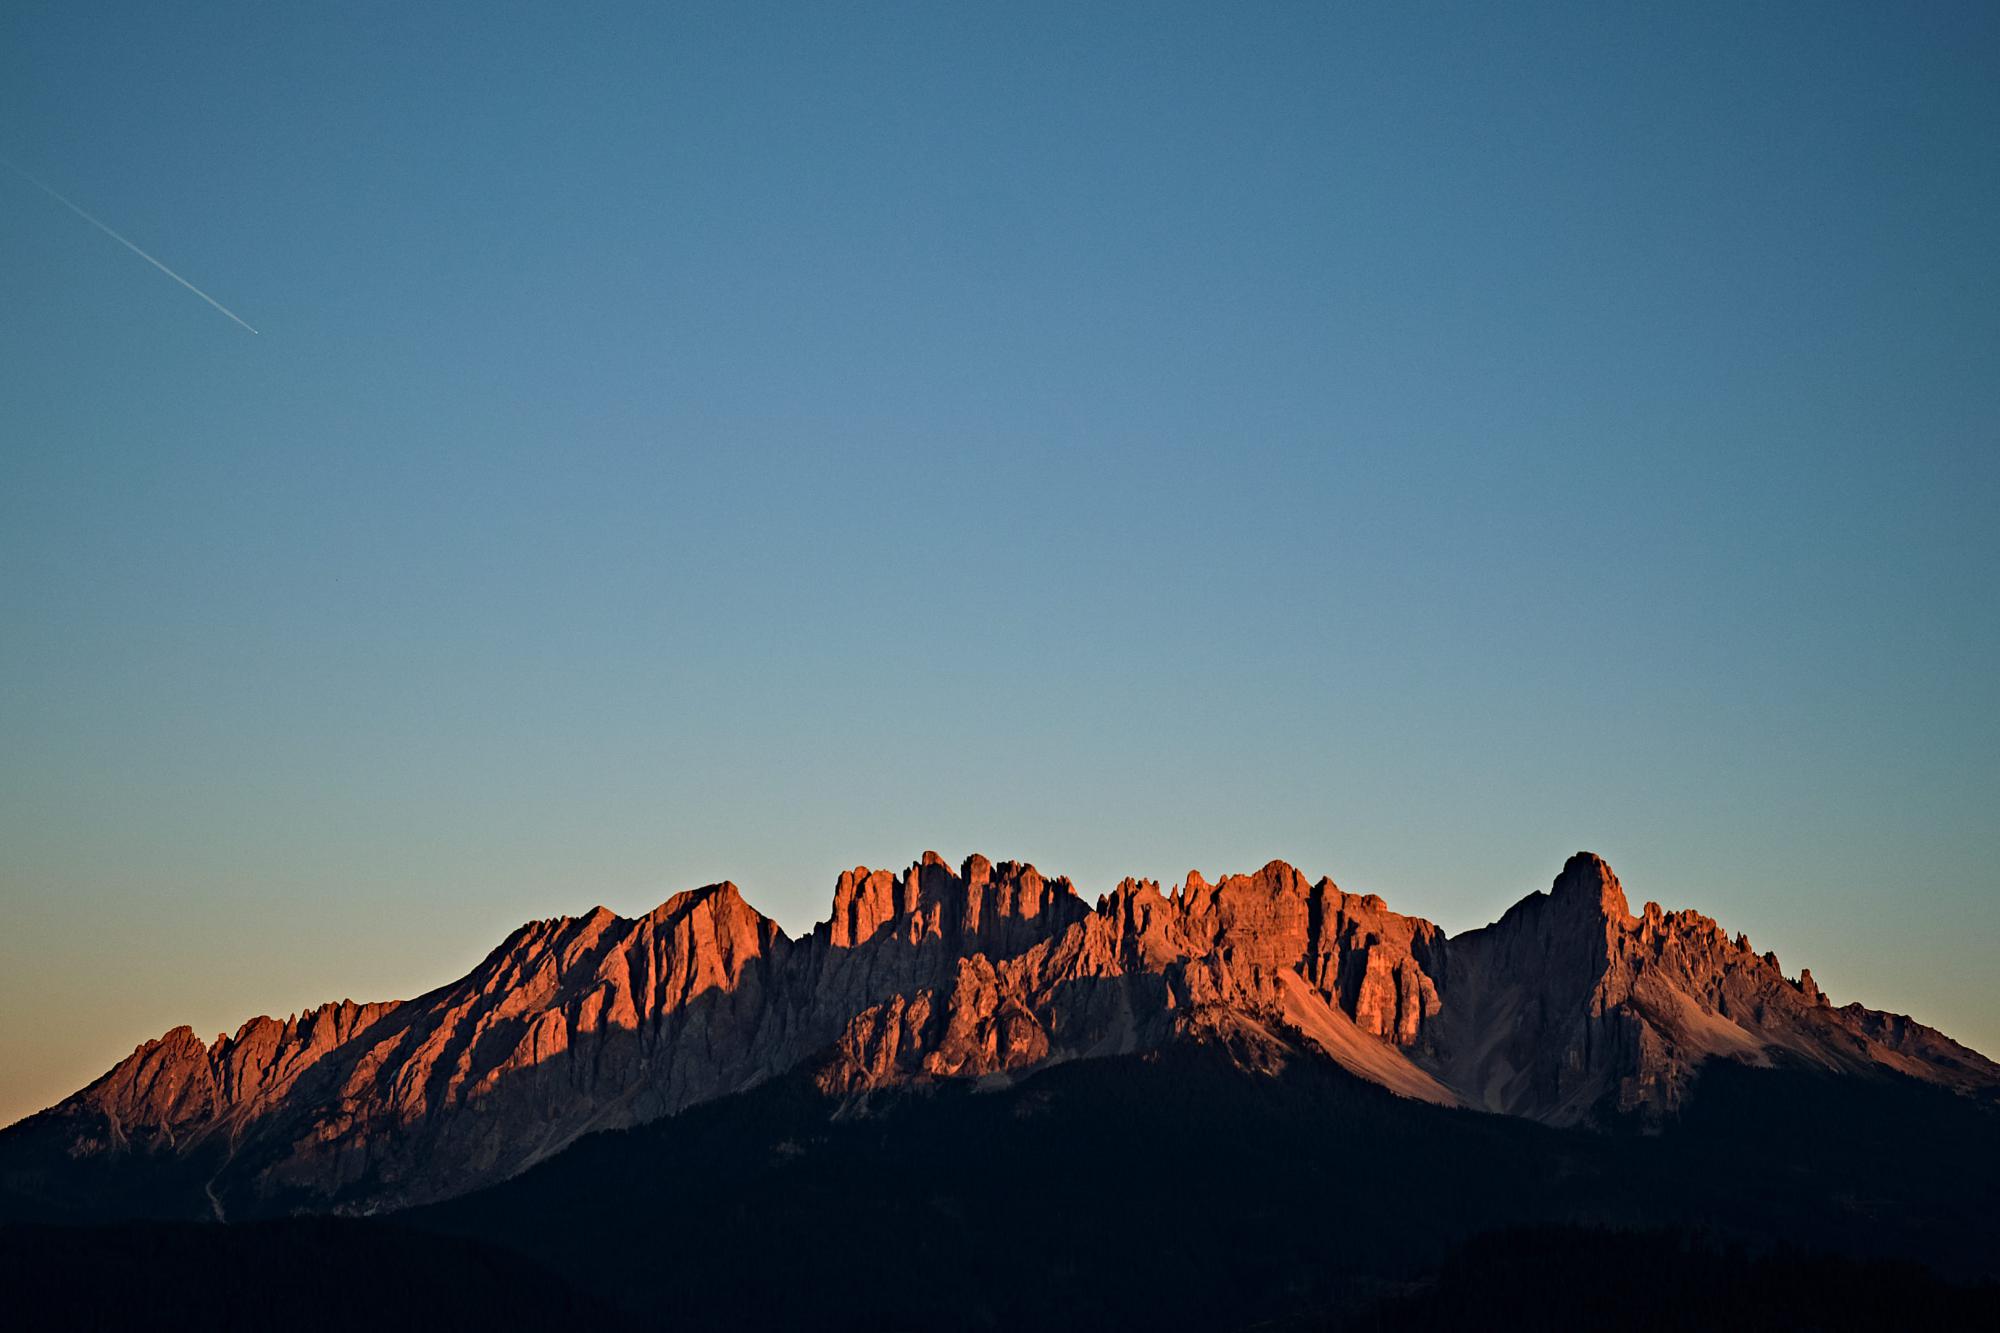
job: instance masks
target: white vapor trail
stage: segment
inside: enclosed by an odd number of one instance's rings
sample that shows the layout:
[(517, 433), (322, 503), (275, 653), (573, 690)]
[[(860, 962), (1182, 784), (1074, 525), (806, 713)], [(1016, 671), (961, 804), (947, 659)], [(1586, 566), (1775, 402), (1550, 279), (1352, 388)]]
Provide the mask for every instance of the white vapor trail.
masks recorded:
[(260, 332), (179, 274), (45, 183), (11, 162), (0, 159), (0, 163), (142, 258), (243, 328), (254, 334)]

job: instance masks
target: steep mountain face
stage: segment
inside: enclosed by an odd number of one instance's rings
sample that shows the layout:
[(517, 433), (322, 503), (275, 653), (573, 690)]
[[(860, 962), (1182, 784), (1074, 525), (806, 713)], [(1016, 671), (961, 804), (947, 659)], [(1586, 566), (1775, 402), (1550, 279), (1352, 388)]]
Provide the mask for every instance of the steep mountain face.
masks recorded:
[[(146, 1164), (200, 1183), (199, 1197), (217, 1217), (325, 1205), (333, 1200), (438, 1197), (517, 1171), (592, 1129), (636, 1123), (751, 1084), (784, 1066), (782, 1034), (766, 1030), (785, 1015), (771, 1004), (766, 979), (792, 946), (728, 884), (679, 895), (634, 921), (600, 908), (582, 917), (530, 923), (515, 932), (463, 979), (413, 1001), (376, 1005), (330, 1004), (282, 1024), (262, 1017), (208, 1046), (184, 1027), (146, 1044), (94, 1085), (6, 1135), (60, 1145), (57, 1165), (100, 1158)], [(0, 1165), (17, 1191), (35, 1192), (51, 1168), (47, 1152), (12, 1151), (0, 1140)]]
[(603, 910), (523, 926), (462, 980), (408, 1002), (329, 1005), (283, 1022), (261, 1017), (208, 1045), (182, 1027), (143, 1047), (75, 1097), (0, 1134), (0, 1184), (13, 1212), (34, 1215), (76, 1206), (101, 1212), (240, 1217), (332, 1208), (366, 1211), (444, 1198), (518, 1173), (592, 1131), (641, 1124), (803, 1068), (821, 1091), (858, 1110), (878, 1091), (953, 1079), (994, 1087), (1057, 1062), (1151, 1050), (1185, 1038), (1217, 1039), (1281, 1063), (1286, 1050), (1309, 1049), (1405, 1097), (1564, 1124), (1674, 1114), (1703, 1061), (1794, 1062), (1856, 1075), (1892, 1071), (1989, 1097), (2000, 1087), (2000, 1067), (1909, 1018), (1829, 1005), (1805, 972), (1796, 980), (1697, 913), (1630, 912), (1615, 875), (1594, 855), (1573, 857), (1549, 893), (1531, 895), (1491, 926), (1457, 936), (1279, 863), (1211, 884), (1195, 873), (1171, 892), (1131, 879), (1089, 907), (1068, 881), (974, 855), (956, 869), (929, 853), (902, 875), (859, 868), (840, 875), (829, 920), (795, 941), (726, 883), (682, 894), (636, 920)]
[[(1432, 924), (1392, 913), (1373, 895), (1345, 895), (1324, 878), (1315, 884), (1279, 861), (1254, 874), (1208, 884), (1195, 873), (1169, 897), (1152, 881), (1126, 880), (1089, 911), (1062, 885), (1038, 938), (1016, 931), (1011, 953), (941, 952), (946, 964), (891, 990), (886, 1000), (853, 1011), (820, 1075), (822, 1086), (850, 1094), (919, 1077), (990, 1077), (1056, 1060), (1128, 1053), (1193, 1033), (1290, 1031), (1314, 1043), (1357, 1072), (1412, 1096), (1450, 1104), (1457, 1098), (1404, 1054), (1440, 1001), (1422, 960), (1434, 954), (1440, 936)], [(959, 879), (931, 858), (904, 877), (934, 876), (941, 890), (956, 894), (993, 873), (984, 858), (973, 857)], [(929, 939), (920, 914), (910, 917), (911, 938)], [(1034, 873), (1009, 864), (1008, 874)]]
[(1597, 856), (1578, 854), (1568, 862), (1549, 893), (1530, 895), (1494, 924), (1448, 941), (1444, 1007), (1431, 1067), (1474, 1106), (1560, 1125), (1623, 1114), (1653, 1122), (1676, 1109), (1701, 1063), (1716, 1057), (1756, 1066), (1791, 1064), (1861, 1075), (1890, 1070), (1965, 1091), (1991, 1091), (2000, 1084), (2000, 1066), (1904, 1016), (1831, 1006), (1807, 970), (1786, 979), (1774, 953), (1756, 954), (1745, 935), (1731, 939), (1715, 921), (1692, 911), (1666, 912), (1651, 901), (1634, 917), (1615, 873)]

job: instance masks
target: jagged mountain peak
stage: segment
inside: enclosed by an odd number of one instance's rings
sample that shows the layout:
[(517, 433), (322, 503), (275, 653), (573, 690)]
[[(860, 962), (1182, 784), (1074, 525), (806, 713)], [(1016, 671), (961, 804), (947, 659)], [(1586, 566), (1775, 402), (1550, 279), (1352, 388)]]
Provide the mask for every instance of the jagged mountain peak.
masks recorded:
[(1580, 851), (1569, 857), (1551, 888), (1550, 897), (1559, 906), (1596, 913), (1611, 922), (1622, 925), (1631, 917), (1628, 901), (1617, 875), (1602, 857), (1588, 851)]
[(936, 851), (927, 851), (901, 875), (860, 865), (838, 876), (829, 917), (814, 929), (814, 938), (834, 948), (855, 949), (886, 931), (913, 944), (930, 937), (959, 952), (1011, 952), (1040, 936), (1052, 921), (1058, 925), (1080, 917), (1086, 909), (1068, 878), (1045, 879), (1032, 864), (1013, 861), (993, 862), (978, 853), (967, 857), (956, 871)]

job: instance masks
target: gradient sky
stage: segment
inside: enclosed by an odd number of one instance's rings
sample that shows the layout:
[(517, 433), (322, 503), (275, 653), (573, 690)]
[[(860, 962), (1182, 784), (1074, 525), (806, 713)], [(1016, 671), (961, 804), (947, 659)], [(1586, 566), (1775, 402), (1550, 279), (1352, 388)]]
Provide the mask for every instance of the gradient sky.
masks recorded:
[(520, 921), (607, 904), (628, 914), (724, 876), (795, 934), (817, 919), (843, 866), (906, 864), (924, 849), (1030, 859), (1096, 895), (1124, 875), (1217, 874), (1280, 857), (1458, 930), (1487, 922), (1585, 847), (1611, 859), (1634, 898), (1703, 909), (1848, 1000), (1902, 1010), (2000, 1054), (2000, 454), (2000, 9), (1990, 4), (597, 6), (18, 3), (0, 10), (0, 150), (261, 329), (254, 337), (15, 176), (0, 182), (0, 1122), (48, 1104), (173, 1024), (211, 1033), (329, 999), (409, 996), (458, 975)]

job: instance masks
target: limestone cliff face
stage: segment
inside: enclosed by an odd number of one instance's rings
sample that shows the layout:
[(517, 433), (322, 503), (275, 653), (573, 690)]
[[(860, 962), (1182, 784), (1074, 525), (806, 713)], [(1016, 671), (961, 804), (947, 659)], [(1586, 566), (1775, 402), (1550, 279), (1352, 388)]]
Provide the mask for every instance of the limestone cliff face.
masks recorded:
[(1759, 1065), (1790, 1063), (1860, 1074), (1884, 1068), (1967, 1090), (2000, 1086), (2000, 1066), (1904, 1016), (1830, 1005), (1807, 970), (1788, 980), (1774, 953), (1757, 954), (1742, 934), (1732, 939), (1715, 921), (1694, 911), (1667, 912), (1649, 901), (1635, 917), (1617, 877), (1598, 856), (1582, 853), (1570, 859), (1549, 893), (1530, 895), (1493, 925), (1449, 939), (1434, 1069), (1472, 1105), (1559, 1124), (1605, 1120), (1625, 1113), (1656, 1119), (1676, 1109), (1701, 1063), (1715, 1057)]
[(203, 1164), (206, 1206), (226, 1217), (348, 1201), (363, 1208), (440, 1197), (519, 1170), (592, 1129), (636, 1123), (750, 1085), (786, 1063), (768, 983), (789, 948), (781, 932), (726, 884), (679, 895), (643, 917), (624, 920), (601, 907), (582, 917), (539, 921), (518, 929), (462, 980), (406, 1003), (328, 1005), (283, 1023), (260, 1017), (207, 1045), (184, 1027), (142, 1047), (95, 1083), (21, 1129), (62, 1128), (70, 1154), (170, 1155)]
[[(1344, 894), (1327, 879), (1312, 884), (1290, 866), (1274, 861), (1255, 874), (1208, 883), (1195, 872), (1169, 897), (1152, 881), (1126, 880), (1089, 911), (1068, 892), (1040, 910), (1041, 937), (1011, 932), (1004, 950), (959, 955), (955, 966), (883, 1005), (860, 1010), (846, 1026), (821, 1080), (828, 1089), (852, 1092), (921, 1076), (986, 1077), (1053, 1059), (1125, 1052), (1182, 1035), (1223, 1028), (1295, 1033), (1299, 1029), (1339, 1031), (1341, 1040), (1314, 1042), (1345, 1063), (1363, 1034), (1379, 1042), (1366, 1063), (1404, 1066), (1404, 1082), (1440, 1101), (1454, 1100), (1399, 1053), (1417, 1042), (1440, 1000), (1424, 963), (1435, 956), (1439, 935), (1432, 924), (1389, 912), (1378, 897)], [(968, 885), (987, 874), (983, 858), (973, 858), (964, 871)]]
[(328, 1005), (282, 1022), (261, 1017), (208, 1044), (183, 1027), (144, 1045), (84, 1091), (0, 1135), (0, 1178), (14, 1195), (60, 1200), (87, 1169), (95, 1180), (148, 1180), (146, 1209), (243, 1217), (302, 1208), (380, 1209), (445, 1197), (518, 1172), (590, 1131), (652, 1120), (807, 1064), (822, 1087), (859, 1110), (876, 1090), (934, 1079), (1004, 1080), (1054, 1061), (1128, 1052), (1185, 1037), (1224, 1033), (1274, 1053), (1311, 1049), (1406, 1096), (1564, 1123), (1671, 1114), (1703, 1060), (1800, 1061), (1857, 1074), (1887, 1068), (1969, 1091), (2000, 1089), (2000, 1067), (1909, 1018), (1829, 1005), (1807, 972), (1788, 981), (1775, 961), (1693, 912), (1631, 911), (1615, 875), (1594, 855), (1573, 857), (1548, 893), (1531, 894), (1491, 926), (1447, 939), (1436, 926), (1278, 863), (1211, 883), (1195, 872), (1168, 894), (1152, 881), (1128, 880), (1090, 906), (1066, 880), (974, 855), (956, 869), (930, 852), (901, 875), (860, 867), (839, 876), (829, 919), (794, 941), (725, 883), (682, 894), (636, 920), (603, 910), (524, 925), (463, 979), (407, 1002)]
[(319, 1059), (396, 1007), (395, 1003), (360, 1005), (345, 1001), (319, 1007), (282, 1022), (263, 1016), (247, 1021), (234, 1036), (219, 1036), (210, 1048), (184, 1025), (146, 1043), (85, 1093), (104, 1117), (107, 1140), (120, 1147), (174, 1147), (181, 1132), (197, 1131), (218, 1117), (280, 1100)]

